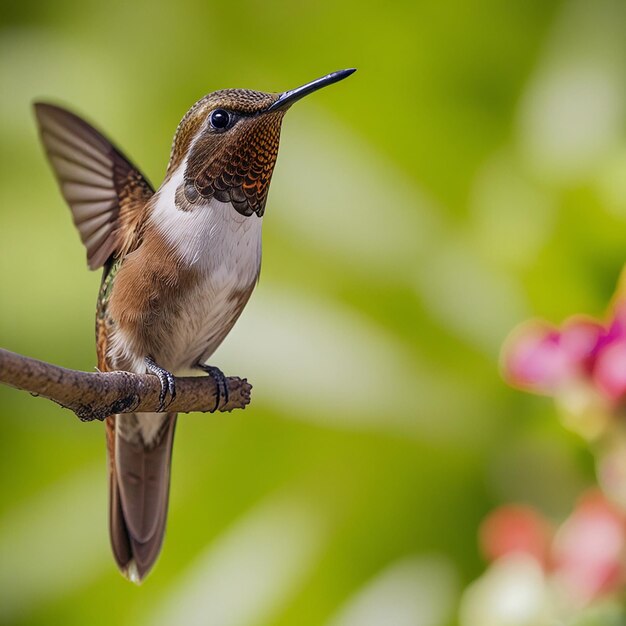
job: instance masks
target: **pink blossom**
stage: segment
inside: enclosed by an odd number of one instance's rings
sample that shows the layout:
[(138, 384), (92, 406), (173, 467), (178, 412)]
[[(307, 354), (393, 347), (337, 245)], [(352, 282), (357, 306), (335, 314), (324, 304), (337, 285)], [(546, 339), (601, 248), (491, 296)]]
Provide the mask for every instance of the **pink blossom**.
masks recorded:
[(505, 555), (515, 553), (524, 553), (530, 555), (542, 566), (547, 567), (549, 548), (553, 532), (552, 527), (546, 519), (530, 507), (518, 505), (507, 505), (499, 508), (492, 512), (483, 522), (480, 529), (480, 543), (483, 552), (488, 559), (493, 561)]
[(556, 329), (539, 322), (518, 329), (509, 341), (504, 353), (504, 376), (510, 384), (537, 392), (550, 393), (567, 374), (569, 364), (561, 348), (560, 341), (560, 334)]
[(591, 491), (583, 497), (572, 514), (560, 529), (556, 536), (553, 548), (554, 577), (566, 596), (579, 606), (584, 606), (598, 597), (619, 589), (624, 581), (624, 570), (623, 559), (626, 546), (626, 532), (624, 516), (615, 506), (610, 503), (600, 491)]
[(614, 406), (626, 396), (626, 298), (615, 302), (610, 320), (605, 324), (593, 319), (576, 316), (566, 320), (559, 329), (541, 321), (532, 321), (522, 325), (513, 332), (505, 344), (502, 355), (502, 368), (505, 379), (512, 385), (532, 392), (557, 396), (575, 389), (576, 385), (587, 385), (608, 401), (609, 406)]
[(595, 360), (595, 364), (592, 374), (592, 379), (596, 387), (609, 398), (613, 401), (618, 401), (626, 394), (626, 338), (620, 338), (605, 345), (602, 350), (599, 350)]
[[(576, 505), (573, 512), (555, 532), (551, 524), (539, 513), (530, 507), (517, 505), (502, 506), (487, 516), (480, 529), (480, 541), (483, 552), (492, 563), (480, 586), (481, 596), (472, 593), (470, 612), (476, 613), (476, 601), (493, 611), (502, 607), (501, 598), (488, 596), (493, 593), (503, 594), (506, 586), (512, 594), (516, 588), (519, 594), (529, 582), (528, 574), (534, 566), (532, 581), (545, 587), (543, 595), (540, 589), (535, 589), (538, 610), (548, 607), (564, 607), (571, 614), (591, 605), (622, 589), (626, 580), (626, 516), (598, 490), (594, 489), (586, 493)], [(498, 581), (499, 577), (507, 577), (508, 583)], [(519, 623), (534, 624), (533, 619)]]

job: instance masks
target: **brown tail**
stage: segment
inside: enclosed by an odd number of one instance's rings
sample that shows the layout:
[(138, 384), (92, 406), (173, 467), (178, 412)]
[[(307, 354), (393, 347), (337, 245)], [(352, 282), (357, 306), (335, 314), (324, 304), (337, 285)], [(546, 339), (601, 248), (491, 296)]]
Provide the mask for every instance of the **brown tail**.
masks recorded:
[(168, 414), (157, 444), (147, 448), (142, 443), (130, 443), (117, 434), (115, 426), (117, 416), (107, 417), (107, 446), (109, 453), (109, 517), (110, 539), (114, 555), (121, 572), (133, 582), (140, 583), (151, 569), (159, 555), (164, 535), (168, 505), (171, 457), (176, 418), (175, 414)]

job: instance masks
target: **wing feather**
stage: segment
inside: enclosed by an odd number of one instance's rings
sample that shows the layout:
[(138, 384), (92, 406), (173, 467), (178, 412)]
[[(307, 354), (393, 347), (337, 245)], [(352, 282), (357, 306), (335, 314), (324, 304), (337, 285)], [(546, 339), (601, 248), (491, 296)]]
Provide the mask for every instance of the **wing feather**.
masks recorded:
[(106, 214), (115, 207), (116, 200), (112, 199), (108, 199), (103, 201), (75, 202), (72, 209), (75, 224), (77, 225), (81, 224), (81, 222), (92, 219), (104, 213)]
[(34, 107), (42, 141), (63, 195), (72, 212), (73, 219), (87, 251), (88, 266), (93, 270), (106, 264), (111, 256), (130, 249), (138, 235), (138, 225), (148, 200), (154, 193), (152, 186), (139, 170), (102, 134), (78, 116), (63, 108), (47, 103), (36, 103)]
[(50, 160), (51, 164), (59, 177), (65, 180), (77, 183), (86, 184), (96, 187), (101, 187), (107, 189), (113, 189), (114, 185), (111, 177), (106, 175), (106, 172), (101, 171), (97, 172), (90, 168), (59, 156), (51, 155)]
[(41, 130), (41, 136), (48, 154), (58, 156), (90, 169), (95, 172), (106, 174), (110, 169), (110, 164), (104, 164), (97, 159), (92, 158), (88, 152), (78, 149), (68, 140), (63, 140), (48, 132)]
[(101, 214), (87, 220), (82, 221), (80, 225), (81, 231), (85, 239), (87, 239), (94, 236), (97, 232), (108, 224), (108, 214)]
[[(73, 151), (89, 157), (94, 161), (105, 167), (109, 167), (112, 160), (108, 153), (107, 144), (111, 144), (104, 137), (87, 133), (74, 119), (65, 116), (75, 114), (54, 105), (44, 104), (46, 108), (39, 119), (44, 119), (47, 125), (41, 129), (46, 135), (50, 135), (63, 143)], [(43, 107), (36, 105), (39, 114)]]

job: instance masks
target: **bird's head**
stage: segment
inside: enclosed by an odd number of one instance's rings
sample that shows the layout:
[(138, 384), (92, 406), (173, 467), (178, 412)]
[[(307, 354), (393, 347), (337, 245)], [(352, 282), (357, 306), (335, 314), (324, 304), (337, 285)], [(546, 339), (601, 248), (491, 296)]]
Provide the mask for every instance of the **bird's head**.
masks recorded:
[(183, 167), (183, 181), (177, 192), (177, 203), (190, 209), (199, 202), (215, 199), (222, 202), (231, 202), (240, 214), (262, 216), (277, 155), (282, 121), (285, 113), (294, 102), (319, 89), (343, 79), (353, 73), (354, 68), (335, 72), (295, 89), (281, 93), (270, 93), (241, 89), (227, 89), (210, 93), (192, 106), (181, 122), (175, 135), (168, 170), (168, 176)]

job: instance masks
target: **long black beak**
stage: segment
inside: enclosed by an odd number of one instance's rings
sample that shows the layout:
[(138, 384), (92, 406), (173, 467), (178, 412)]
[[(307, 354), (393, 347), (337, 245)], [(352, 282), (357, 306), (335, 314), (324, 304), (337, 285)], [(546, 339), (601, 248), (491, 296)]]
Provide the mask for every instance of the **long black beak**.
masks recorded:
[(342, 80), (346, 78), (357, 70), (352, 68), (336, 71), (315, 80), (295, 89), (289, 91), (283, 92), (275, 102), (271, 104), (267, 110), (268, 112), (289, 107), (298, 100), (322, 88)]

